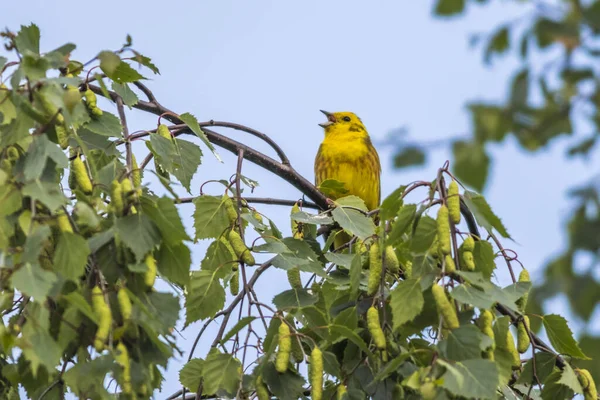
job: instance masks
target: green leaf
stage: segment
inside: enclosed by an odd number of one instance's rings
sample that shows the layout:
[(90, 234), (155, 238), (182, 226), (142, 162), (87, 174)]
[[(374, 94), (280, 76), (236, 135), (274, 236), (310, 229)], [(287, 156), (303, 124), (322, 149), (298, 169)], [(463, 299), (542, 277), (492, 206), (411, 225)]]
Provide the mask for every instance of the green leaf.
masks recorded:
[(356, 345), (364, 352), (370, 357), (373, 355), (364, 341), (357, 333), (344, 326), (332, 324), (329, 328), (330, 332), (340, 336), (333, 342), (336, 343), (344, 339), (347, 339)]
[(323, 255), (328, 261), (340, 266), (350, 269), (351, 266), (357, 254), (346, 254), (329, 252)]
[(97, 58), (100, 60), (100, 68), (106, 75), (110, 77), (115, 71), (117, 67), (121, 61), (120, 57), (113, 52), (109, 51), (103, 51), (98, 54)]
[(435, 220), (428, 216), (422, 216), (419, 220), (414, 235), (412, 239), (412, 245), (411, 250), (416, 253), (425, 253), (430, 248), (437, 233), (437, 225)]
[(59, 208), (67, 204), (67, 199), (57, 183), (49, 182), (41, 182), (37, 180), (25, 185), (22, 189), (22, 195), (31, 197), (32, 199), (40, 202), (47, 206), (51, 212), (55, 212)]
[(230, 354), (221, 354), (217, 350), (213, 350), (207, 357), (202, 368), (201, 375), (203, 379), (203, 393), (209, 395), (219, 394), (224, 393), (230, 396), (235, 396), (242, 377), (242, 367), (241, 362)]
[(363, 240), (370, 236), (374, 235), (375, 231), (375, 226), (372, 219), (368, 217), (356, 210), (338, 206), (332, 210), (332, 215), (334, 220), (347, 232), (358, 237), (359, 239)]
[(213, 271), (217, 277), (223, 279), (231, 272), (233, 266), (237, 264), (237, 257), (221, 240), (217, 239), (209, 245), (205, 256), (201, 263), (201, 269), (204, 270)]
[(485, 335), (474, 325), (463, 325), (449, 332), (447, 336), (438, 345), (442, 353), (444, 358), (455, 361), (462, 361), (470, 359), (477, 359), (481, 358), (481, 352), (488, 348), (493, 344), (492, 339)]
[(226, 196), (220, 197), (215, 196), (203, 195), (194, 200), (195, 209), (194, 214), (194, 225), (196, 232), (195, 240), (211, 238), (217, 238), (224, 233), (226, 229), (231, 225), (225, 207)]
[(150, 143), (146, 142), (147, 147), (149, 148), (154, 155), (158, 164), (168, 171), (173, 171), (174, 167), (173, 160), (177, 155), (177, 151), (174, 140), (163, 137), (155, 133), (150, 133)]
[(93, 322), (97, 324), (97, 319), (96, 315), (93, 311), (91, 306), (79, 292), (72, 292), (67, 295), (63, 297), (76, 309), (88, 318)]
[(368, 209), (363, 199), (357, 196), (351, 195), (347, 195), (349, 196), (344, 196), (337, 199), (333, 202), (337, 206), (344, 206), (357, 208), (367, 213)]
[[(49, 370), (53, 370), (58, 364), (61, 358), (62, 350), (56, 341), (51, 337), (49, 333), (43, 330), (24, 330), (23, 338), (26, 342), (22, 347), (24, 355), (31, 363), (31, 368), (34, 376), (35, 376), (40, 365), (44, 366)], [(27, 332), (31, 332), (30, 336), (25, 333)]]
[(68, 166), (68, 159), (58, 146), (50, 141), (45, 134), (34, 138), (27, 151), (27, 156), (25, 160), (24, 174), (26, 180), (34, 180), (40, 178), (46, 166), (48, 159), (50, 159), (56, 163), (56, 167), (65, 168)]
[(12, 286), (24, 294), (30, 296), (39, 301), (43, 301), (50, 291), (57, 279), (56, 275), (54, 273), (44, 270), (36, 264), (27, 263), (23, 265), (13, 273), (11, 278)]
[[(13, 103), (10, 98), (10, 91), (8, 90), (0, 89), (0, 113), (2, 117), (0, 121), (0, 125), (6, 125), (12, 122), (17, 116), (15, 105)], [(7, 60), (3, 56), (0, 60), (0, 64), (2, 64), (2, 59)], [(2, 68), (0, 65), (0, 71)]]
[(26, 26), (22, 25), (20, 30), (15, 38), (15, 43), (16, 47), (21, 54), (34, 54), (38, 55), (40, 52), (40, 31), (37, 25), (33, 24)]
[(175, 245), (184, 240), (191, 240), (185, 230), (177, 209), (173, 200), (165, 196), (163, 196), (157, 200), (155, 204), (147, 202), (147, 198), (143, 198), (142, 208), (145, 214), (147, 214), (161, 233), (165, 242), (171, 245)]
[(23, 253), (22, 262), (26, 262), (37, 263), (38, 256), (43, 248), (46, 241), (51, 234), (51, 229), (47, 225), (43, 225), (36, 228), (31, 234), (27, 233), (29, 235), (25, 244)]
[(348, 191), (345, 187), (344, 183), (336, 180), (330, 179), (326, 179), (318, 186), (319, 190), (326, 196), (330, 198), (336, 198), (341, 197), (348, 193)]
[(555, 370), (547, 379), (544, 384), (541, 394), (543, 400), (566, 399), (570, 399), (574, 397), (574, 393), (568, 386), (558, 383), (562, 377), (562, 370)]
[(498, 142), (502, 141), (512, 128), (510, 121), (510, 117), (507, 110), (496, 105), (481, 103), (472, 103), (467, 106), (471, 113), (475, 139), (479, 142), (493, 141)]
[(105, 355), (96, 358), (88, 362), (84, 360), (79, 361), (63, 375), (63, 379), (70, 389), (75, 393), (84, 393), (91, 398), (106, 399), (110, 398), (110, 396), (104, 387), (104, 380), (113, 367), (114, 363), (113, 359), (111, 355)]
[(189, 193), (191, 193), (190, 185), (193, 176), (197, 170), (201, 162), (201, 158), (202, 154), (201, 150), (198, 146), (191, 142), (175, 138), (176, 149), (177, 151), (173, 159), (174, 169), (171, 171), (175, 177), (179, 180)]
[(154, 224), (146, 215), (138, 213), (117, 219), (115, 224), (116, 232), (123, 243), (132, 250), (137, 260), (141, 261), (154, 247), (160, 243), (160, 233)]
[(561, 376), (557, 383), (568, 387), (576, 393), (583, 394), (583, 389), (574, 370), (569, 364), (565, 364), (564, 368), (563, 368)]
[(480, 359), (468, 360), (456, 363), (451, 366), (447, 363), (443, 364), (447, 371), (442, 377), (443, 382), (442, 386), (455, 395), (467, 398), (492, 399), (496, 399), (496, 389), (499, 383), (497, 366), (493, 361)]
[(299, 399), (304, 391), (304, 387), (303, 386), (305, 382), (304, 378), (297, 373), (289, 369), (285, 373), (281, 374), (277, 372), (272, 362), (264, 365), (262, 372), (262, 376), (263, 380), (276, 398), (282, 400), (295, 400)]
[(502, 236), (505, 238), (511, 238), (502, 222), (498, 216), (496, 216), (487, 202), (484, 197), (478, 194), (467, 190), (464, 194), (464, 200), (470, 210), (474, 215), (479, 225), (483, 226), (487, 230), (491, 232), (493, 228)]
[[(391, 231), (389, 235), (388, 239), (390, 243), (397, 243), (401, 241), (402, 235), (406, 232), (413, 222), (416, 215), (416, 204), (406, 204), (400, 208), (397, 214), (397, 219), (393, 222)], [(425, 224), (429, 224), (426, 221)]]
[(223, 306), (225, 302), (225, 292), (214, 273), (210, 271), (195, 271), (191, 273), (190, 280), (187, 287), (186, 294), (186, 318), (185, 327), (191, 323), (201, 319), (205, 319), (214, 316)]
[(384, 199), (381, 205), (379, 215), (381, 219), (386, 220), (391, 219), (397, 215), (403, 203), (402, 195), (407, 187), (403, 185), (396, 189), (389, 195)]
[(110, 74), (106, 71), (104, 71), (110, 79), (120, 84), (123, 84), (131, 82), (135, 82), (146, 78), (134, 69), (132, 68), (130, 64), (126, 62), (121, 60), (116, 66)]
[(222, 161), (216, 150), (212, 144), (208, 139), (206, 135), (202, 130), (195, 116), (190, 113), (184, 113), (178, 116), (192, 131), (194, 133), (198, 136), (211, 151), (217, 159), (218, 161)]
[(283, 291), (274, 297), (272, 301), (278, 310), (284, 310), (294, 308), (301, 308), (309, 306), (314, 304), (318, 301), (318, 296), (311, 294), (308, 290), (304, 289), (293, 289), (291, 290)]
[(465, 7), (465, 0), (437, 0), (437, 2), (434, 11), (435, 14), (441, 16), (451, 16), (462, 13)]
[(163, 241), (160, 246), (157, 256), (157, 267), (161, 275), (162, 276), (172, 282), (184, 286), (188, 283), (191, 262), (191, 253), (188, 247), (183, 243), (170, 244)]
[(529, 70), (526, 66), (525, 68), (519, 71), (514, 77), (512, 81), (511, 86), (510, 102), (511, 106), (517, 108), (522, 107), (526, 107), (528, 99), (529, 91)]
[(221, 344), (225, 345), (225, 343), (245, 327), (255, 320), (258, 317), (251, 316), (247, 316), (240, 319), (229, 332), (225, 335), (221, 341)]
[(495, 304), (494, 300), (489, 297), (484, 291), (472, 286), (461, 285), (456, 288), (450, 292), (451, 297), (460, 302), (464, 304), (471, 305), (483, 309), (487, 309), (491, 308)]
[(401, 168), (419, 166), (424, 165), (426, 160), (426, 155), (420, 147), (412, 146), (408, 146), (400, 149), (394, 156), (393, 160), (393, 164), (395, 168)]
[(455, 141), (453, 144), (453, 154), (454, 156), (453, 171), (457, 177), (464, 183), (473, 187), (478, 191), (482, 191), (485, 185), (488, 174), (490, 160), (482, 144), (476, 143), (471, 143), (464, 141)]
[(280, 242), (272, 242), (271, 244), (275, 245), (276, 244), (278, 248), (276, 252), (278, 255), (272, 260), (272, 264), (276, 267), (286, 270), (297, 267), (302, 271), (311, 273), (315, 273), (320, 276), (325, 276), (322, 263), (320, 261), (318, 256), (307, 242), (303, 240), (291, 238), (285, 238)]
[[(552, 354), (544, 352), (537, 352), (535, 355), (535, 367), (537, 378), (543, 383), (552, 372), (556, 362), (556, 357)], [(536, 383), (533, 372), (534, 368), (533, 367), (534, 360), (530, 358), (524, 366), (523, 371), (520, 375), (517, 383), (527, 384), (528, 385)]]
[(390, 293), (390, 306), (392, 310), (392, 317), (394, 330), (398, 329), (407, 322), (411, 321), (422, 312), (424, 302), (424, 298), (421, 289), (420, 281), (417, 279), (408, 279), (400, 282)]
[(179, 371), (179, 382), (189, 390), (194, 393), (196, 392), (202, 380), (202, 374), (205, 361), (200, 358), (194, 358), (185, 364), (183, 368)]
[(130, 107), (136, 105), (139, 100), (136, 94), (131, 90), (127, 84), (120, 84), (116, 82), (112, 82), (112, 89), (123, 99), (123, 104)]
[(490, 279), (496, 266), (494, 261), (495, 257), (493, 247), (489, 242), (480, 240), (480, 241), (475, 242), (475, 248), (473, 252), (474, 259), (477, 271), (482, 273), (485, 279)]
[(82, 127), (93, 133), (104, 136), (109, 137), (113, 137), (122, 138), (122, 126), (119, 118), (112, 114), (104, 111), (102, 115), (93, 119)]
[(543, 317), (543, 324), (550, 341), (555, 350), (561, 354), (569, 355), (572, 357), (584, 360), (591, 360), (582, 351), (573, 337), (573, 335), (567, 324), (567, 322), (563, 317), (553, 314), (551, 315), (547, 315)]
[(299, 222), (304, 223), (317, 225), (321, 224), (324, 225), (333, 224), (333, 219), (324, 213), (319, 214), (315, 215), (302, 211), (295, 213), (291, 215), (291, 219)]
[(84, 273), (90, 251), (87, 241), (82, 236), (72, 233), (66, 232), (62, 232), (58, 241), (54, 256), (54, 268), (65, 278), (77, 282)]

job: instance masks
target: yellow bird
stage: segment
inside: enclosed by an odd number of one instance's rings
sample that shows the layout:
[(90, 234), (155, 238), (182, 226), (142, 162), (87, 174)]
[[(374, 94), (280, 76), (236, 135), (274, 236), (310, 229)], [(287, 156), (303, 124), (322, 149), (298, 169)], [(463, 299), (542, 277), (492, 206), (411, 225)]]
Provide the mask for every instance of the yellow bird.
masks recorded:
[[(332, 113), (320, 110), (327, 117), (327, 121), (318, 125), (325, 129), (325, 137), (319, 148), (315, 161), (315, 178), (317, 187), (326, 179), (333, 179), (344, 183), (348, 192), (344, 195), (354, 195), (361, 198), (365, 203), (368, 209), (372, 210), (378, 207), (380, 202), (380, 180), (381, 168), (378, 154), (371, 142), (368, 132), (360, 119), (353, 112), (338, 112)], [(347, 242), (350, 238), (344, 234), (338, 234), (334, 243), (336, 248)]]

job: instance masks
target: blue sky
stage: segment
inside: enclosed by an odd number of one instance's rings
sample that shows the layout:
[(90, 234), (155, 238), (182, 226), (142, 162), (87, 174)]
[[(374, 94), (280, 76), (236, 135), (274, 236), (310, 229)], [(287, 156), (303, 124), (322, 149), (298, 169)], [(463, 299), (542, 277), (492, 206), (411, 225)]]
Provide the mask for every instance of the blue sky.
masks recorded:
[[(482, 67), (480, 51), (468, 48), (468, 34), (489, 31), (495, 24), (521, 14), (527, 7), (505, 2), (484, 8), (471, 7), (466, 18), (450, 21), (434, 20), (431, 15), (432, 2), (386, 1), (365, 3), (360, 1), (298, 2), (270, 1), (122, 1), (106, 0), (100, 3), (75, 3), (71, 1), (25, 0), (4, 4), (0, 26), (17, 30), (20, 24), (37, 23), (42, 31), (42, 48), (48, 51), (70, 40), (79, 46), (73, 57), (85, 62), (101, 50), (119, 48), (127, 34), (132, 35), (135, 48), (151, 58), (162, 72), (147, 83), (161, 103), (177, 112), (191, 112), (201, 120), (224, 120), (244, 124), (269, 134), (286, 151), (294, 167), (312, 181), (314, 155), (323, 136), (321, 109), (332, 111), (353, 111), (361, 117), (375, 142), (382, 141), (390, 131), (401, 126), (408, 128), (409, 140), (430, 142), (467, 134), (470, 127), (465, 101), (504, 99), (506, 81), (517, 62), (509, 58), (495, 63), (493, 68)], [(522, 152), (511, 139), (505, 144), (488, 148), (495, 159), (486, 193), (489, 203), (502, 218), (517, 242), (506, 244), (517, 251), (534, 276), (547, 258), (563, 249), (563, 225), (570, 209), (564, 189), (587, 181), (598, 166), (579, 161), (566, 163), (562, 139), (550, 150), (532, 156)], [(446, 148), (431, 152), (428, 166), (401, 172), (391, 170), (391, 150), (379, 147), (383, 167), (382, 192), (384, 196), (398, 186), (417, 179), (433, 179), (436, 169), (451, 157)], [(254, 195), (298, 199), (298, 190), (247, 162), (243, 172), (261, 183)], [(197, 189), (207, 179), (228, 177), (235, 171), (235, 158), (222, 149), (223, 164), (218, 164), (205, 148), (205, 157), (192, 185)], [(258, 292), (265, 302), (288, 285), (281, 270), (267, 274)], [(259, 206), (258, 210), (272, 218), (284, 231), (289, 230), (288, 208)], [(155, 126), (156, 118), (136, 111), (127, 113), (131, 131)], [(179, 388), (177, 375), (183, 360), (171, 362), (161, 398)], [(187, 351), (199, 327), (196, 323), (181, 333), (180, 346)], [(193, 244), (193, 269), (198, 267), (207, 243)], [(192, 234), (191, 206), (183, 206), (180, 212)], [(144, 143), (135, 143), (138, 159), (146, 153)], [(248, 139), (241, 132), (223, 131), (240, 141)], [(564, 312), (562, 301), (552, 303), (555, 312)], [(196, 355), (205, 355), (209, 343), (202, 343)], [(505, 272), (498, 273), (500, 283), (509, 284)], [(254, 139), (247, 141), (265, 151), (270, 151)]]

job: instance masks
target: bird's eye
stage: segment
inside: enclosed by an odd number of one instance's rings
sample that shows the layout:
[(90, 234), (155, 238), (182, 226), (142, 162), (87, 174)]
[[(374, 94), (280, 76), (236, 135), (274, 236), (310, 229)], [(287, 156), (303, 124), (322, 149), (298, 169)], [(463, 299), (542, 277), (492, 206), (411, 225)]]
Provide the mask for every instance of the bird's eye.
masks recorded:
[(342, 121), (350, 122), (351, 120), (352, 119), (348, 116), (344, 116), (342, 119), (344, 120)]

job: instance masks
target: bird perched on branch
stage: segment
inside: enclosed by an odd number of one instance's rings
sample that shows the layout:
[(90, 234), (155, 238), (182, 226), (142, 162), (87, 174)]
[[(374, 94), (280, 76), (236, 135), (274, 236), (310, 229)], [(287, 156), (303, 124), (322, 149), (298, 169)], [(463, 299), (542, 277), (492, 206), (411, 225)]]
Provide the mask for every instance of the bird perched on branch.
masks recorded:
[[(354, 195), (362, 199), (370, 211), (377, 208), (380, 202), (380, 178), (381, 168), (378, 154), (371, 142), (368, 132), (360, 119), (353, 112), (338, 112), (332, 113), (320, 110), (327, 118), (326, 122), (319, 124), (325, 131), (325, 137), (319, 148), (315, 161), (315, 178), (317, 187), (326, 180), (331, 179), (343, 182), (347, 191), (343, 196)], [(336, 248), (348, 242), (349, 236), (344, 233), (338, 233), (334, 242)], [(341, 197), (327, 194), (331, 197)]]

